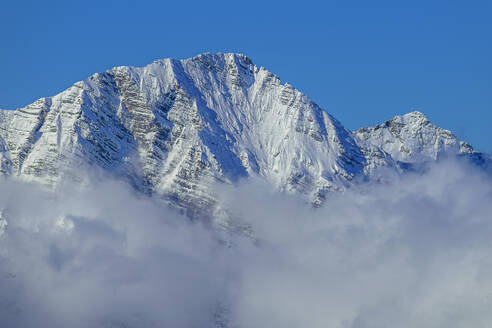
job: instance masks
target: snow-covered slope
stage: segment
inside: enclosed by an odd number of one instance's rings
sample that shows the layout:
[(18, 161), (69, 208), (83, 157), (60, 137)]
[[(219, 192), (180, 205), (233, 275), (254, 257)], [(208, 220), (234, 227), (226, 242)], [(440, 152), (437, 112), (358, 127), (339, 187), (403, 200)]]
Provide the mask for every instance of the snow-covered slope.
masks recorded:
[(398, 167), (397, 161), (415, 161), (427, 158), (436, 159), (441, 152), (449, 150), (459, 153), (459, 142), (450, 132), (433, 126), (422, 114), (414, 112), (394, 119), (376, 127), (350, 132), (306, 96), (265, 69), (256, 67), (249, 58), (240, 54), (206, 54), (184, 60), (163, 59), (142, 68), (122, 66), (90, 77), (53, 97), (40, 99), (27, 107), (11, 111), (0, 111), (0, 145), (2, 174), (40, 182), (49, 186), (55, 186), (65, 179), (83, 180), (87, 164), (130, 181), (135, 188), (147, 194), (157, 194), (192, 214), (213, 208), (215, 198), (211, 186), (218, 182), (233, 183), (249, 176), (258, 176), (282, 191), (303, 193), (315, 204), (322, 204), (328, 192), (345, 188), (358, 178), (366, 176), (379, 167)]
[(444, 155), (453, 155), (463, 153), (474, 153), (473, 148), (468, 143), (459, 141), (454, 134), (447, 130), (438, 127), (432, 124), (426, 116), (418, 111), (416, 111), (400, 116), (396, 116), (392, 119), (374, 127), (362, 128), (355, 131), (355, 135), (362, 140), (386, 152), (391, 155), (393, 159), (405, 162), (419, 162), (423, 161), (436, 160)]
[[(356, 176), (364, 174), (375, 166), (374, 159), (366, 156), (369, 151), (358, 146), (351, 132), (304, 95), (265, 69), (256, 67), (249, 58), (238, 54), (208, 54), (181, 61), (169, 59), (157, 61), (143, 68), (119, 67), (100, 74), (96, 74), (53, 97), (41, 99), (30, 105), (12, 112), (3, 112), (0, 135), (4, 141), (3, 153), (6, 173), (54, 186), (66, 176), (80, 180), (85, 162), (129, 179), (137, 189), (147, 193), (158, 193), (189, 210), (206, 208), (215, 202), (209, 186), (218, 181), (232, 183), (250, 175), (259, 175), (281, 190), (301, 192), (310, 196), (314, 202), (320, 203), (328, 191), (343, 188)], [(377, 165), (391, 165), (391, 160), (382, 155), (378, 159)]]

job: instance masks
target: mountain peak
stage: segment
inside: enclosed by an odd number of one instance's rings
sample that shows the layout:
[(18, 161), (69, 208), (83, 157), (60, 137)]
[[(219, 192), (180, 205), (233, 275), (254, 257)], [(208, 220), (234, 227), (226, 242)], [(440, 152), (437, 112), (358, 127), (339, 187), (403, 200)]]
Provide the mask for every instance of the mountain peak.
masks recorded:
[[(81, 165), (89, 165), (126, 179), (138, 190), (147, 194), (156, 194), (192, 214), (214, 209), (215, 200), (212, 186), (218, 182), (230, 184), (251, 176), (259, 177), (280, 190), (303, 194), (317, 205), (322, 204), (329, 191), (343, 190), (379, 167), (397, 167), (396, 161), (412, 162), (437, 158), (441, 154), (448, 151), (459, 152), (460, 144), (452, 133), (432, 125), (422, 113), (415, 111), (395, 118), (380, 125), (351, 132), (304, 94), (265, 69), (258, 69), (247, 56), (237, 53), (205, 53), (184, 60), (162, 59), (143, 67), (120, 66), (81, 81), (56, 96), (42, 99), (16, 111), (0, 112), (0, 173), (55, 186), (66, 177), (83, 180)], [(470, 149), (463, 143), (462, 149)]]
[(417, 110), (414, 110), (414, 111), (407, 113), (403, 115), (404, 118), (415, 119), (421, 119), (428, 120), (427, 116), (421, 112)]
[(221, 52), (214, 53), (206, 52), (205, 53), (199, 54), (193, 57), (192, 57), (188, 59), (205, 58), (209, 58), (220, 57), (226, 59), (237, 59), (241, 60), (250, 64), (252, 63), (252, 61), (249, 57), (244, 54), (240, 53), (228, 52), (225, 53)]
[[(247, 56), (235, 53), (200, 54), (184, 60), (163, 59), (142, 67), (121, 66), (93, 76), (52, 97), (17, 110), (5, 120), (0, 136), (6, 146), (3, 152), (9, 165), (4, 171), (20, 178), (37, 181), (54, 186), (66, 176), (81, 180), (79, 165), (86, 163), (127, 179), (136, 189), (148, 194), (157, 194), (188, 211), (213, 209), (214, 199), (212, 186), (218, 182), (231, 184), (249, 176), (259, 176), (281, 190), (303, 194), (317, 204), (321, 204), (329, 190), (344, 190), (356, 176), (365, 174), (374, 161), (360, 148), (352, 134), (305, 95), (266, 70), (257, 68)], [(383, 158), (377, 162), (386, 166), (391, 159)]]
[(417, 110), (406, 114), (397, 116), (381, 124), (371, 127), (358, 129), (355, 133), (359, 138), (383, 150), (391, 155), (396, 160), (407, 162), (414, 162), (430, 160), (435, 160), (447, 153), (459, 154), (462, 147), (460, 149), (460, 141), (449, 131), (438, 127), (432, 124), (426, 115)]
[(415, 124), (419, 125), (424, 124), (428, 124), (431, 122), (430, 121), (426, 115), (419, 111), (416, 110), (402, 115), (398, 115), (387, 121), (385, 123), (393, 122), (397, 122), (401, 124)]

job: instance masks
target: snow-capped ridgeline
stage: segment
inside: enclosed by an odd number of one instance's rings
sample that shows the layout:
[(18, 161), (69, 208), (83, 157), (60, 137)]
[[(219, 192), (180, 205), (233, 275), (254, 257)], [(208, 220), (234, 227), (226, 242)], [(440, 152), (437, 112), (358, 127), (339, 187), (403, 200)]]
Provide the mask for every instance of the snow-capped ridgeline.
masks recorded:
[(426, 116), (418, 111), (415, 111), (401, 116), (397, 116), (392, 119), (374, 127), (362, 128), (355, 131), (355, 135), (361, 139), (390, 154), (393, 159), (405, 162), (416, 162), (432, 160), (437, 160), (440, 156), (448, 154), (455, 154), (474, 153), (473, 148), (468, 143), (459, 141), (454, 134), (447, 130), (438, 127), (432, 124)]
[(83, 179), (81, 168), (88, 164), (129, 180), (139, 191), (161, 195), (192, 213), (211, 207), (215, 200), (211, 186), (217, 182), (233, 183), (242, 178), (254, 175), (264, 179), (280, 190), (305, 194), (316, 204), (321, 204), (329, 191), (346, 189), (356, 177), (369, 175), (374, 169), (385, 166), (398, 168), (398, 161), (411, 162), (436, 158), (442, 153), (474, 152), (469, 144), (459, 142), (451, 132), (433, 126), (423, 114), (416, 112), (400, 116), (375, 127), (361, 129), (353, 133), (349, 131), (306, 96), (265, 69), (256, 67), (249, 58), (240, 54), (206, 54), (183, 60), (163, 59), (141, 68), (123, 66), (94, 75), (53, 97), (40, 99), (32, 104), (14, 111), (0, 111), (1, 173), (54, 186), (65, 178)]

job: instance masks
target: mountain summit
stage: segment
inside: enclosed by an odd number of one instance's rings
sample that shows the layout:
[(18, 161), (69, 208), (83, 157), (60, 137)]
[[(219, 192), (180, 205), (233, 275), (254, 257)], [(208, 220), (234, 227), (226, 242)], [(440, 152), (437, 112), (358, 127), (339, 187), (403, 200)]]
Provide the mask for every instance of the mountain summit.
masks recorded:
[(55, 186), (65, 179), (83, 180), (86, 165), (91, 166), (126, 179), (140, 192), (158, 195), (193, 215), (206, 209), (211, 210), (215, 202), (212, 186), (217, 182), (231, 184), (250, 176), (261, 177), (280, 191), (304, 193), (315, 205), (321, 205), (329, 192), (347, 188), (359, 177), (367, 176), (380, 167), (400, 168), (398, 163), (437, 159), (443, 153), (474, 152), (470, 145), (460, 142), (452, 133), (434, 126), (423, 114), (416, 112), (396, 117), (380, 125), (351, 132), (309, 98), (262, 67), (258, 68), (249, 58), (241, 54), (201, 54), (186, 60), (162, 59), (140, 68), (123, 66), (93, 75), (55, 96), (40, 99), (32, 104), (14, 111), (0, 111), (1, 174)]
[(374, 127), (362, 128), (356, 131), (355, 135), (361, 139), (381, 149), (391, 155), (393, 159), (405, 162), (416, 162), (432, 160), (436, 160), (441, 156), (449, 154), (458, 154), (474, 153), (473, 149), (468, 143), (460, 141), (450, 131), (434, 126), (425, 115), (418, 111), (413, 112), (400, 116), (396, 116), (392, 119)]

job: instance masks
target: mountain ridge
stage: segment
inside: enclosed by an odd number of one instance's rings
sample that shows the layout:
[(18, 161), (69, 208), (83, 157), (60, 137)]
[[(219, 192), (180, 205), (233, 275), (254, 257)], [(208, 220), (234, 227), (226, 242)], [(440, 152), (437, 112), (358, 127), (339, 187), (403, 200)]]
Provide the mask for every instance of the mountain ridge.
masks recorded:
[(396, 117), (380, 125), (351, 132), (303, 93), (262, 67), (257, 67), (246, 55), (230, 53), (209, 53), (182, 60), (168, 59), (157, 60), (144, 67), (119, 66), (75, 83), (68, 89), (52, 97), (42, 98), (29, 105), (14, 111), (0, 111), (0, 153), (2, 174), (54, 186), (66, 179), (83, 180), (81, 166), (87, 164), (128, 180), (139, 192), (158, 195), (193, 217), (207, 211), (212, 214), (216, 199), (212, 187), (216, 182), (231, 184), (250, 176), (259, 176), (278, 190), (305, 195), (315, 206), (321, 206), (330, 192), (346, 190), (359, 178), (369, 177), (374, 171), (384, 167), (402, 171), (401, 161), (411, 163), (426, 160), (436, 160), (444, 153), (474, 153), (472, 147), (459, 141), (451, 132), (434, 126), (422, 113), (414, 112)]

